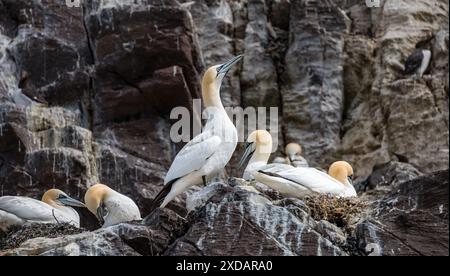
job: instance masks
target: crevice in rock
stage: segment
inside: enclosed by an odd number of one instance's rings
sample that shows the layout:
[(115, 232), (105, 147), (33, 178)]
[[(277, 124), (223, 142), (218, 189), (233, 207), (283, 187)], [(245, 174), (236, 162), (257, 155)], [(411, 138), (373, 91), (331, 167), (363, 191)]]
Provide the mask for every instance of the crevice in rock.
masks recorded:
[(384, 231), (392, 236), (408, 248), (417, 253), (418, 255), (423, 256), (424, 256), (421, 252), (412, 246), (410, 245), (404, 240), (397, 235), (392, 232), (388, 230), (383, 227), (383, 231)]
[(91, 64), (95, 65), (96, 61), (95, 58), (95, 54), (93, 45), (90, 34), (89, 29), (87, 25), (86, 19), (87, 13), (86, 11), (87, 9), (85, 5), (87, 4), (83, 3), (82, 5), (83, 27), (85, 31), (87, 42), (87, 44), (91, 60), (90, 61)]
[(94, 130), (94, 119), (95, 99), (96, 91), (95, 84), (95, 80), (93, 74), (95, 74), (95, 65), (96, 63), (94, 50), (88, 26), (87, 25), (87, 10), (86, 3), (82, 2), (82, 22), (85, 33), (87, 44), (87, 48), (89, 52), (90, 57), (89, 64), (91, 64), (92, 68), (87, 68), (87, 73), (89, 76), (89, 90), (86, 96), (87, 98), (85, 104), (86, 105), (87, 117), (88, 128), (92, 133)]
[[(268, 51), (272, 61), (275, 66), (276, 76), (276, 82), (278, 97), (279, 121), (281, 125), (280, 130), (281, 130), (282, 146), (284, 147), (287, 143), (286, 130), (284, 124), (283, 125), (284, 103), (283, 95), (282, 91), (285, 84), (284, 76), (286, 63), (285, 58), (287, 52), (289, 48), (289, 43), (290, 23), (287, 30), (281, 29), (277, 27), (273, 27), (274, 30), (277, 37), (273, 37), (269, 31), (268, 32), (269, 39), (268, 44), (266, 51)], [(272, 0), (266, 1), (267, 9), (267, 22), (271, 25), (273, 21), (271, 17), (272, 13)], [(288, 20), (290, 21), (290, 11)]]
[(136, 84), (128, 80), (122, 75), (119, 72), (115, 71), (107, 71), (110, 73), (114, 75), (118, 78), (126, 85), (136, 89), (140, 94), (144, 94), (143, 90)]
[[(8, 29), (4, 30), (6, 31), (5, 35), (6, 35), (12, 39), (14, 39), (18, 34), (20, 22), (19, 18), (13, 13), (8, 5), (2, 1), (0, 1), (0, 6), (4, 7), (4, 14), (9, 16), (8, 17), (4, 19), (6, 20), (10, 19), (14, 25), (12, 30), (10, 30), (9, 29), (10, 33), (8, 33)], [(4, 26), (5, 28), (7, 27), (5, 26)]]
[(183, 242), (190, 245), (199, 253), (200, 253), (201, 256), (205, 256), (201, 249), (199, 248), (195, 242), (188, 240), (190, 239), (186, 239), (184, 240), (183, 241)]

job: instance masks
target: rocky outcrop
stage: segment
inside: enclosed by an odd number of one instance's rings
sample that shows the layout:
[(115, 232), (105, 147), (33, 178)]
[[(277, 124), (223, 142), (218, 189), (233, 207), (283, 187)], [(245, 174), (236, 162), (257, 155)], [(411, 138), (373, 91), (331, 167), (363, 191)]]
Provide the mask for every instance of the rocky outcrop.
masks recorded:
[(383, 255), (448, 255), (449, 251), (448, 235), (449, 231), (448, 210), (449, 185), (448, 180), (449, 175), (448, 170), (435, 173), (430, 176), (421, 177), (397, 185), (388, 196), (375, 203), (374, 210), (374, 217), (367, 220), (358, 225), (356, 229), (356, 235), (361, 247), (370, 247), (374, 249), (373, 253)]
[[(394, 0), (381, 1), (382, 8), (367, 8), (363, 1), (215, 0), (197, 0), (82, 1), (81, 8), (69, 8), (57, 0), (35, 1), (0, 0), (0, 186), (2, 195), (23, 195), (40, 198), (45, 189), (57, 187), (80, 199), (91, 184), (102, 182), (133, 198), (145, 216), (151, 201), (161, 188), (166, 171), (182, 144), (173, 142), (168, 138), (174, 120), (169, 117), (172, 107), (182, 106), (192, 110), (192, 101), (200, 96), (199, 80), (205, 67), (223, 62), (237, 54), (245, 54), (244, 61), (230, 72), (223, 85), (221, 94), (226, 106), (258, 107), (278, 107), (278, 128), (271, 129), (280, 150), (287, 142), (300, 142), (309, 164), (326, 169), (333, 160), (344, 159), (352, 163), (363, 200), (369, 202), (390, 201), (397, 188), (420, 176), (449, 168), (448, 79), (448, 3), (443, 0), (410, 0), (407, 6)], [(387, 213), (397, 217), (371, 217), (357, 228), (353, 240), (363, 241), (358, 245), (342, 245), (342, 234), (324, 221), (306, 222), (301, 214), (309, 212), (298, 202), (280, 206), (278, 194), (259, 188), (263, 195), (227, 185), (208, 187), (213, 197), (200, 203), (188, 199), (201, 188), (195, 188), (171, 203), (168, 207), (184, 218), (188, 213), (186, 203), (199, 208), (188, 223), (189, 227), (154, 254), (260, 254), (265, 255), (366, 254), (366, 245), (378, 246), (383, 254), (442, 254), (444, 247), (425, 248), (417, 243), (431, 241), (408, 236), (397, 220), (416, 225), (411, 231), (433, 231), (431, 223), (446, 223), (426, 220), (409, 207), (389, 205), (404, 210), (408, 214)], [(144, 250), (119, 245), (121, 228), (134, 228), (138, 234), (148, 231), (149, 225), (123, 225), (114, 230), (79, 234), (91, 240), (101, 236), (113, 251), (90, 251), (88, 244), (79, 247), (79, 254), (151, 254)], [(422, 79), (415, 81), (403, 74), (403, 63), (416, 46), (432, 50), (432, 63)], [(239, 147), (219, 182), (227, 184), (227, 176), (240, 177), (242, 172), (236, 166)], [(241, 232), (244, 237), (259, 236), (255, 244), (246, 243), (240, 248), (226, 247), (226, 238), (239, 240)], [(378, 243), (366, 234), (374, 232), (398, 247)], [(72, 254), (50, 246), (34, 253)], [(228, 221), (242, 226), (243, 231), (219, 229)], [(60, 242), (72, 246), (78, 243), (78, 238), (62, 237)], [(430, 191), (447, 210), (439, 195), (445, 187)], [(434, 206), (421, 211), (435, 220)], [(406, 189), (402, 195), (416, 197), (418, 190)], [(209, 247), (215, 240), (225, 245), (220, 248)], [(387, 211), (377, 205), (370, 205), (369, 210)], [(388, 234), (375, 221), (388, 225)], [(245, 137), (246, 128), (240, 128), (241, 139)], [(200, 114), (193, 114), (192, 119), (198, 121)]]
[[(36, 238), (22, 243), (19, 248), (4, 251), (1, 255), (120, 255), (221, 256), (240, 255), (261, 256), (286, 255), (448, 255), (448, 171), (441, 171), (432, 175), (419, 177), (393, 186), (390, 193), (368, 206), (365, 211), (353, 212), (348, 225), (343, 226), (313, 217), (312, 208), (317, 208), (308, 201), (291, 198), (273, 199), (267, 188), (262, 189), (257, 185), (250, 191), (247, 186), (237, 185), (233, 182), (224, 183), (214, 183), (189, 196), (188, 201), (192, 211), (185, 219), (169, 209), (158, 210), (141, 223), (123, 224), (95, 231), (49, 239), (45, 238)], [(343, 206), (335, 205), (336, 211)]]

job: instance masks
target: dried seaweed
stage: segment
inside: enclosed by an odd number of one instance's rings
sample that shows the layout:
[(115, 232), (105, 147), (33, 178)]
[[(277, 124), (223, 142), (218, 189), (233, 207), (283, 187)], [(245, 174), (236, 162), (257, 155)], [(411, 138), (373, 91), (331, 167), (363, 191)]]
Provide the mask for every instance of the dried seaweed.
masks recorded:
[(51, 238), (55, 238), (67, 235), (79, 234), (85, 231), (83, 229), (77, 228), (72, 225), (66, 223), (52, 224), (39, 224), (35, 223), (37, 224), (32, 224), (20, 226), (16, 226), (12, 227), (5, 233), (0, 234), (0, 250), (3, 250), (17, 248), (24, 242), (31, 239), (40, 237)]
[(326, 195), (320, 195), (316, 196), (305, 197), (304, 201), (311, 211), (311, 215), (316, 221), (325, 220), (336, 225), (337, 226), (346, 230), (350, 226), (350, 222), (353, 217), (357, 216), (362, 213), (366, 206), (365, 204), (357, 198), (343, 198), (333, 197)]

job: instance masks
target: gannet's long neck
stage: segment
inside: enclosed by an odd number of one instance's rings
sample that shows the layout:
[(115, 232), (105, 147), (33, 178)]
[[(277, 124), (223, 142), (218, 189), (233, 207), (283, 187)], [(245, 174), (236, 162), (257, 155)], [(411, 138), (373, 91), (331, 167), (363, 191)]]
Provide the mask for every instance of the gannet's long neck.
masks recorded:
[(217, 84), (213, 82), (208, 84), (203, 83), (202, 86), (202, 96), (205, 108), (216, 108), (220, 111), (225, 113), (225, 111), (224, 107), (220, 98), (220, 85), (215, 85)]
[(255, 152), (249, 161), (249, 165), (253, 163), (257, 163), (265, 165), (267, 164), (270, 157), (270, 152), (268, 153), (262, 153), (257, 151), (261, 150), (257, 148)]
[(257, 145), (255, 149), (255, 151), (248, 163), (244, 171), (244, 179), (254, 179), (250, 172), (256, 171), (267, 164), (271, 154), (269, 149), (265, 146), (267, 148), (264, 148), (259, 145)]

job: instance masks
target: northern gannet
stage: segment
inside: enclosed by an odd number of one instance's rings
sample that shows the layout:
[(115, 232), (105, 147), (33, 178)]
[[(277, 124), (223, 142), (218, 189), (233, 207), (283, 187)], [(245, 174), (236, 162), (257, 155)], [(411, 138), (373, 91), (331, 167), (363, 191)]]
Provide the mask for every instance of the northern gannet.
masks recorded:
[(418, 79), (422, 78), (422, 77), (424, 73), (427, 69), (430, 63), (431, 57), (431, 51), (426, 49), (416, 49), (407, 59), (404, 66), (404, 73), (409, 75), (414, 74), (413, 78), (417, 80)]
[(285, 150), (286, 157), (285, 158), (279, 157), (275, 158), (273, 162), (274, 163), (279, 163), (291, 165), (295, 167), (309, 167), (308, 163), (305, 158), (301, 157), (302, 150), (301, 146), (299, 144), (295, 143), (290, 143), (286, 145)]
[(164, 187), (155, 198), (150, 209), (151, 211), (158, 207), (164, 208), (168, 203), (191, 186), (201, 184), (206, 184), (207, 178), (218, 173), (224, 168), (231, 158), (237, 145), (237, 131), (234, 125), (228, 116), (222, 104), (220, 96), (220, 89), (223, 79), (233, 65), (240, 61), (244, 56), (240, 55), (223, 64), (210, 67), (205, 73), (202, 80), (202, 97), (208, 117), (202, 133), (195, 137), (187, 144), (180, 151), (175, 158), (164, 180)]
[(72, 208), (67, 206), (82, 207), (86, 207), (83, 203), (70, 197), (65, 193), (57, 189), (51, 189), (44, 194), (41, 201), (27, 197), (17, 196), (6, 196), (0, 197), (0, 229), (6, 231), (10, 226), (17, 225), (22, 225), (28, 223), (69, 223), (79, 228), (80, 220), (78, 213)]
[(85, 195), (85, 203), (90, 212), (97, 216), (102, 225), (103, 228), (122, 223), (127, 222), (141, 220), (141, 215), (138, 207), (133, 200), (126, 196), (117, 192), (105, 185), (101, 184), (96, 184), (88, 189)]
[(246, 180), (253, 180), (252, 172), (266, 165), (270, 157), (272, 149), (272, 138), (269, 132), (262, 130), (256, 130), (249, 135), (245, 144), (245, 150), (243, 156), (240, 161), (238, 165), (239, 168), (248, 161), (248, 165), (244, 171), (243, 178)]
[(329, 194), (335, 196), (346, 197), (357, 196), (356, 192), (352, 184), (353, 170), (350, 164), (344, 161), (337, 161), (331, 165), (327, 174), (314, 168), (304, 167), (294, 167), (290, 165), (282, 164), (271, 164), (267, 165), (267, 150), (272, 147), (272, 141), (270, 133), (264, 130), (260, 130), (250, 135), (246, 145), (246, 149), (241, 159), (240, 164), (250, 159), (244, 177), (251, 173), (255, 180), (272, 188), (278, 191), (282, 194), (301, 198), (307, 195), (316, 193)]

